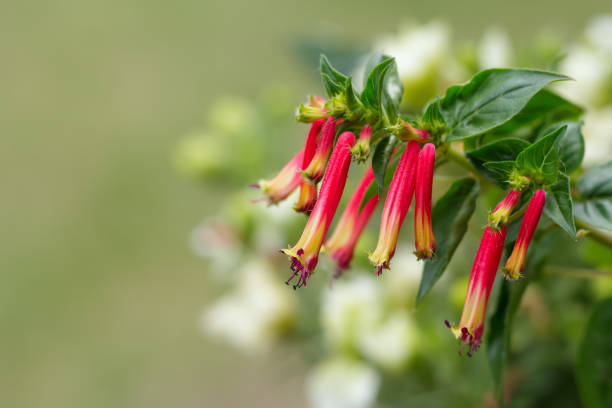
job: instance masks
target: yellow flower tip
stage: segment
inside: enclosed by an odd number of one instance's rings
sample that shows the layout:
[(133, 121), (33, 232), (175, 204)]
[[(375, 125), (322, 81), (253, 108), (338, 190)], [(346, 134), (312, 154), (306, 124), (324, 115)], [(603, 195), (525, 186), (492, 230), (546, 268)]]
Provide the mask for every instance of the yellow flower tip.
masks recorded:
[(522, 277), (521, 271), (512, 268), (504, 267), (503, 269), (503, 273), (506, 279), (510, 281), (514, 281), (517, 280)]
[(435, 254), (434, 250), (430, 249), (422, 249), (420, 250), (414, 251), (414, 253), (419, 260), (425, 260), (433, 258)]
[(293, 258), (299, 259), (297, 252), (292, 248), (289, 249), (282, 249), (281, 252), (290, 257)]

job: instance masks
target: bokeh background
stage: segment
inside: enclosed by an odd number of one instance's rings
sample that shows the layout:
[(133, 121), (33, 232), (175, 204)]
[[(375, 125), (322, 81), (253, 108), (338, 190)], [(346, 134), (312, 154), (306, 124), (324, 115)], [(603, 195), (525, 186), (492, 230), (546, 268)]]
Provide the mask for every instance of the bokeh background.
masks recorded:
[[(189, 232), (206, 216), (215, 213), (232, 186), (196, 183), (177, 174), (170, 157), (182, 135), (207, 121), (206, 111), (217, 98), (230, 94), (256, 99), (264, 87), (277, 84), (289, 85), (284, 95), (290, 112), (312, 90), (321, 90), (314, 63), (308, 66), (299, 50), (304, 38), (330, 38), (335, 43), (368, 44), (379, 35), (393, 33), (403, 21), (440, 19), (450, 24), (458, 38), (477, 38), (489, 25), (500, 25), (510, 32), (516, 48), (544, 29), (554, 30), (567, 40), (579, 35), (589, 17), (612, 9), (607, 0), (573, 2), (543, 1), (486, 2), (481, 0), (416, 2), (383, 0), (379, 1), (178, 1), (174, 2), (57, 0), (52, 2), (3, 2), (0, 14), (0, 84), (0, 170), (1, 178), (0, 224), (0, 405), (7, 407), (101, 407), (304, 406), (302, 385), (306, 367), (291, 348), (264, 357), (246, 357), (227, 345), (202, 336), (197, 326), (201, 310), (215, 294), (206, 265), (189, 250)], [(301, 137), (303, 128), (287, 129), (287, 139)], [(279, 164), (286, 158), (270, 146), (272, 159)]]

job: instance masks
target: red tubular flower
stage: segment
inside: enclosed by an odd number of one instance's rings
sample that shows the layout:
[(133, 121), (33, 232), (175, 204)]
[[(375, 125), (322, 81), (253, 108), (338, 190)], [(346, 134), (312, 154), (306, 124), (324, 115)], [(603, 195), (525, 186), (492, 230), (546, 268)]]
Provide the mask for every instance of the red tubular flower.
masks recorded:
[[(320, 136), (321, 130), (325, 122), (324, 120), (316, 120), (311, 126), (306, 141), (301, 169), (306, 169), (314, 156), (316, 151)], [(302, 180), (300, 186), (300, 191), (298, 199), (294, 207), (295, 210), (299, 212), (309, 213), (313, 208), (317, 198), (317, 189), (315, 185), (304, 180)]]
[(260, 188), (267, 198), (270, 204), (275, 204), (285, 199), (298, 187), (302, 180), (302, 178), (299, 172), (303, 161), (304, 150), (303, 149), (293, 157), (274, 178), (267, 180), (261, 180), (252, 186), (256, 188)]
[(520, 277), (525, 265), (526, 256), (529, 245), (538, 224), (545, 202), (545, 194), (544, 190), (537, 190), (531, 199), (521, 223), (518, 237), (511, 254), (507, 261), (503, 271), (504, 275), (509, 279), (517, 279)]
[(313, 272), (317, 264), (319, 252), (337, 208), (344, 189), (351, 158), (350, 148), (355, 144), (355, 136), (349, 132), (345, 132), (339, 137), (326, 170), (319, 197), (305, 227), (301, 237), (293, 248), (281, 250), (291, 258), (291, 268), (293, 273), (286, 283), (288, 284), (298, 274), (298, 282), (294, 287), (306, 286), (306, 282)]
[(362, 129), (358, 141), (352, 149), (353, 156), (353, 160), (360, 162), (364, 162), (368, 157), (370, 153), (370, 142), (372, 134), (372, 129), (369, 125), (365, 125)]
[(452, 331), (456, 338), (461, 339), (463, 344), (459, 352), (460, 356), (462, 348), (466, 343), (469, 347), (468, 357), (478, 349), (483, 332), (487, 304), (503, 251), (507, 227), (505, 227), (499, 232), (488, 226), (484, 232), (473, 266), (471, 273), (461, 319), (458, 326), (451, 327), (448, 321), (444, 322)]
[(325, 123), (321, 132), (321, 137), (314, 155), (307, 168), (302, 171), (302, 174), (306, 180), (314, 184), (318, 183), (323, 176), (328, 159), (333, 146), (336, 128), (335, 127), (335, 118), (329, 117)]
[(374, 252), (369, 255), (369, 259), (377, 269), (377, 273), (379, 276), (383, 269), (389, 269), (389, 263), (395, 252), (399, 231), (403, 222), (411, 202), (414, 191), (415, 183), (417, 158), (420, 148), (418, 143), (414, 141), (408, 142), (400, 160), (396, 171), (391, 182), (383, 210), (377, 247)]
[(433, 175), (435, 159), (435, 146), (429, 142), (423, 148), (419, 154), (418, 159), (416, 175), (415, 204), (415, 243), (416, 249), (415, 254), (420, 259), (426, 259), (430, 258), (434, 255), (436, 244), (432, 226), (431, 211), (431, 207)]
[(509, 191), (504, 199), (495, 207), (494, 211), (489, 214), (488, 221), (489, 226), (497, 230), (501, 229), (507, 225), (511, 213), (518, 203), (521, 196), (521, 192), (513, 189)]
[(378, 202), (378, 196), (377, 194), (370, 198), (360, 210), (361, 204), (366, 192), (374, 179), (374, 175), (371, 167), (369, 167), (356, 191), (355, 191), (341, 217), (332, 235), (325, 243), (325, 249), (329, 256), (336, 262), (337, 268), (336, 277), (344, 270), (348, 268), (353, 257), (355, 247), (361, 234), (366, 226)]

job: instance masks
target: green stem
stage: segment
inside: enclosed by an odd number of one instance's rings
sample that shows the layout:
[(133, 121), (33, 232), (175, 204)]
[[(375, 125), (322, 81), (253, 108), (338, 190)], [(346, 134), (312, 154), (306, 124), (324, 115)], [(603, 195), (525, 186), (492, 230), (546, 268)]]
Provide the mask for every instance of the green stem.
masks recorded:
[(603, 277), (612, 278), (612, 270), (597, 269), (581, 268), (577, 268), (554, 266), (550, 266), (543, 269), (544, 273), (555, 274), (570, 277), (584, 278), (599, 277)]
[(485, 184), (492, 184), (482, 176), (480, 174), (471, 162), (467, 159), (465, 155), (455, 150), (451, 146), (447, 146), (445, 153), (446, 158), (455, 163), (466, 170)]
[(591, 238), (599, 243), (612, 248), (612, 236), (604, 233), (596, 229), (588, 224), (577, 218), (575, 218), (575, 223), (577, 228), (586, 230), (588, 233), (586, 236)]

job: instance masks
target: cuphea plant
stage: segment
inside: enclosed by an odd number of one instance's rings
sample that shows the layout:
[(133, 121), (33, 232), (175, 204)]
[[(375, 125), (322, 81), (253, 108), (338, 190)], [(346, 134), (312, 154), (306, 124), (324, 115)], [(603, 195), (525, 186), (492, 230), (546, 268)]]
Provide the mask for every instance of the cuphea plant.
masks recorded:
[[(505, 198), (480, 223), (484, 228), (481, 242), (474, 259), (462, 315), (457, 325), (445, 322), (459, 340), (468, 345), (467, 355), (471, 355), (483, 341), (487, 305), (495, 277), (502, 273), (506, 278), (491, 320), (487, 338), (489, 359), (499, 386), (508, 349), (513, 316), (530, 276), (529, 265), (537, 263), (538, 245), (545, 235), (560, 227), (574, 240), (585, 234), (611, 247), (612, 239), (599, 229), (612, 229), (612, 162), (584, 171), (581, 167), (584, 151), (584, 142), (581, 132), (583, 109), (547, 88), (552, 83), (571, 79), (556, 73), (523, 69), (487, 69), (477, 74), (467, 83), (449, 87), (443, 95), (429, 102), (420, 116), (402, 111), (403, 86), (393, 57), (378, 54), (370, 57), (365, 66), (364, 80), (359, 83), (334, 68), (325, 56), (321, 56), (320, 71), (327, 98), (313, 97), (297, 109), (297, 121), (311, 124), (304, 147), (273, 179), (259, 181), (258, 186), (271, 204), (281, 201), (296, 189), (301, 190), (294, 209), (309, 216), (301, 238), (293, 247), (282, 251), (290, 258), (291, 275), (287, 283), (296, 288), (306, 286), (316, 269), (320, 252), (323, 248), (336, 263), (336, 277), (349, 267), (358, 239), (380, 201), (383, 206), (377, 243), (369, 255), (375, 274), (391, 268), (400, 232), (414, 196), (415, 255), (425, 263), (417, 298), (418, 303), (442, 276), (466, 231), (478, 197), (484, 188), (496, 188), (506, 192)], [(329, 230), (343, 194), (351, 162), (365, 167), (363, 178), (331, 234)], [(432, 207), (433, 172), (447, 165), (462, 168), (466, 174), (456, 180)]]

